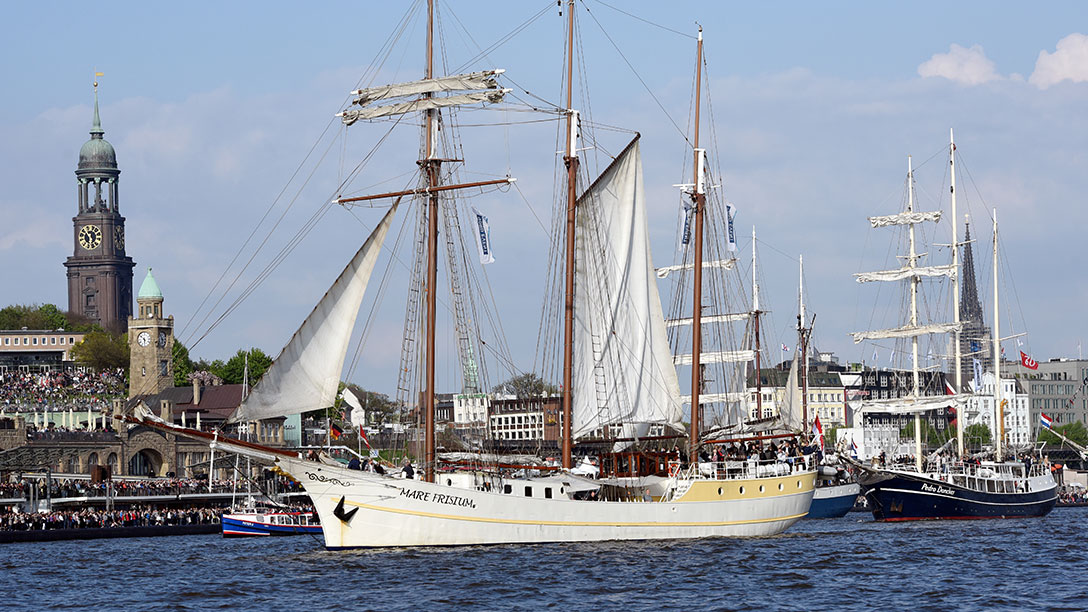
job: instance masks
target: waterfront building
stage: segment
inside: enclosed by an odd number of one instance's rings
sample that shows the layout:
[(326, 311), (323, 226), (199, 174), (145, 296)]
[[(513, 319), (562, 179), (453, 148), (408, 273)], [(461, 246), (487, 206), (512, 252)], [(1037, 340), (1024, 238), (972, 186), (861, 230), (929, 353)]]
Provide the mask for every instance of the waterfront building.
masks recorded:
[(74, 345), (83, 340), (84, 334), (80, 332), (69, 332), (62, 330), (24, 330), (0, 330), (0, 372), (11, 370), (38, 370), (69, 366), (74, 363), (70, 352)]
[[(849, 434), (853, 443), (858, 445), (858, 457), (865, 459), (884, 453), (889, 457), (914, 453), (913, 444), (900, 440), (900, 433), (908, 424), (913, 423), (913, 415), (881, 411), (875, 408), (865, 408), (852, 413), (854, 431)], [(865, 399), (890, 399), (910, 396), (913, 388), (913, 376), (910, 370), (878, 369), (862, 366), (842, 375), (847, 403)], [(932, 371), (919, 371), (919, 386), (922, 396), (940, 396), (948, 393), (945, 373)], [(955, 410), (947, 406), (925, 412), (922, 416), (931, 429), (942, 432), (954, 426)]]
[(1080, 359), (1055, 358), (1048, 361), (1039, 361), (1037, 370), (1031, 370), (1025, 367), (1019, 362), (1002, 364), (1002, 370), (1010, 373), (1020, 380), (1029, 398), (1031, 431), (1032, 439), (1037, 439), (1040, 427), (1040, 414), (1044, 413), (1053, 420), (1055, 426), (1069, 424), (1078, 421), (1088, 425), (1088, 360)]
[[(1029, 408), (1029, 399), (1020, 382), (1015, 378), (1001, 378), (1001, 394), (1004, 416), (1004, 436), (1005, 448), (1028, 445), (1035, 439), (1032, 429), (1031, 414)], [(968, 398), (966, 408), (965, 425), (985, 424), (991, 433), (991, 444), (1001, 434), (995, 425), (998, 421), (995, 413), (994, 390), (994, 373), (984, 372), (981, 389), (973, 389), (975, 394)]]
[[(845, 390), (839, 371), (828, 366), (834, 361), (820, 361), (810, 360), (807, 384), (807, 421), (811, 423), (817, 414), (824, 428), (848, 425), (849, 417), (845, 401)], [(762, 397), (760, 401), (756, 401), (757, 390), (753, 376), (748, 376), (747, 401), (747, 409), (748, 419), (755, 420), (765, 419), (777, 416), (789, 392), (788, 386), (790, 362), (786, 361), (774, 368), (760, 369), (760, 390)]]

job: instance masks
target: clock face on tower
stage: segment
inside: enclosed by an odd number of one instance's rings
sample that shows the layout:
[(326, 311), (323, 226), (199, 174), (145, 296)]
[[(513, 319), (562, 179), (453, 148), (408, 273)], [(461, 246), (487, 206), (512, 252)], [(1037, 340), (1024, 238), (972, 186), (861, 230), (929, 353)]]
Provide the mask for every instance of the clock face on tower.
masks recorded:
[(151, 335), (145, 331), (140, 333), (137, 337), (137, 341), (140, 345), (145, 347), (149, 345), (151, 341)]
[(91, 250), (96, 248), (101, 244), (103, 233), (101, 229), (95, 225), (86, 225), (79, 231), (78, 238), (80, 246), (87, 250)]
[(115, 246), (118, 251), (123, 251), (125, 243), (124, 228), (120, 226), (114, 227), (114, 240)]

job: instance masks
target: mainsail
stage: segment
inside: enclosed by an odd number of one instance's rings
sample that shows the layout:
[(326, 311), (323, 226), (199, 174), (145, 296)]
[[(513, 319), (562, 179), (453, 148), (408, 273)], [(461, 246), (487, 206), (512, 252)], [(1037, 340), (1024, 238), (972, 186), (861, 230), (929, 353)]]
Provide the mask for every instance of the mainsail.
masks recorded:
[(639, 143), (637, 136), (583, 195), (577, 205), (577, 237), (574, 360), (578, 364), (573, 377), (572, 437), (584, 436), (604, 426), (619, 423), (660, 423), (678, 425), (681, 420), (680, 389), (670, 353), (650, 250)]
[(350, 338), (368, 282), (397, 207), (396, 202), (390, 209), (271, 365), (253, 391), (228, 419), (228, 423), (266, 419), (330, 407), (335, 399)]

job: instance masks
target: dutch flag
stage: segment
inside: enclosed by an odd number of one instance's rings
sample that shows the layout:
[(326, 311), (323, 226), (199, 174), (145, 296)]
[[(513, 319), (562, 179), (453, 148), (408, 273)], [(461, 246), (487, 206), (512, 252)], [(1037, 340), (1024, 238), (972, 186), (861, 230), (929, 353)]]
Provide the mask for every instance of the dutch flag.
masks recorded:
[(1043, 413), (1040, 413), (1040, 417), (1041, 425), (1046, 428), (1051, 430), (1052, 419)]

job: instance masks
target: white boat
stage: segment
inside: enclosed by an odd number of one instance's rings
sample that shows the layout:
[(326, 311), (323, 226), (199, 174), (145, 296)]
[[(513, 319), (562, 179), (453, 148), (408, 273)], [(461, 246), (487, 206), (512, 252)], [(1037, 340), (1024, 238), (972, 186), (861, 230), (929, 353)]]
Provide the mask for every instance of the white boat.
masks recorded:
[[(434, 393), (421, 393), (427, 428), (421, 481), (357, 470), (215, 435), (213, 448), (270, 461), (303, 484), (319, 516), (327, 548), (419, 546), (763, 536), (780, 533), (808, 513), (814, 488), (815, 470), (779, 464), (705, 474), (697, 464), (672, 471), (664, 482), (655, 482), (653, 492), (639, 482), (614, 496), (606, 485), (588, 486), (585, 478), (572, 475), (571, 445), (575, 438), (597, 435), (603, 429), (660, 424), (677, 429), (683, 419), (680, 389), (667, 335), (650, 252), (639, 138), (635, 137), (589, 187), (576, 198), (579, 124), (577, 111), (568, 110), (565, 159), (568, 171), (567, 314), (564, 355), (563, 472), (542, 479), (512, 478), (497, 472), (481, 480), (437, 474), (434, 444)], [(436, 250), (439, 197), (466, 185), (438, 184), (442, 157), (432, 146), (443, 107), (497, 101), (505, 91), (496, 81), (502, 70), (432, 78), (430, 65), (424, 80), (356, 91), (356, 106), (341, 113), (346, 124), (398, 113), (423, 112), (425, 155), (419, 163), (427, 188), (384, 195), (395, 202), (229, 422), (248, 422), (325, 408), (334, 402), (352, 330), (371, 274), (402, 197), (419, 197), (420, 206), (429, 206), (430, 223), (425, 240)], [(426, 365), (423, 389), (434, 389), (434, 291), (425, 291), (428, 300), (423, 351)], [(705, 206), (702, 164), (698, 165), (693, 193), (697, 224)], [(574, 0), (568, 4), (568, 36), (574, 36)], [(693, 354), (682, 356), (697, 369), (701, 356), (697, 342)], [(434, 285), (436, 256), (429, 256), (428, 285)], [(692, 455), (697, 451), (700, 430), (693, 418)], [(372, 106), (392, 96), (403, 101), (390, 106)], [(699, 308), (695, 309), (695, 330), (699, 330)], [(155, 419), (144, 410), (144, 423)], [(695, 272), (701, 273), (697, 250)], [(154, 423), (177, 431), (177, 426)]]

